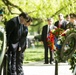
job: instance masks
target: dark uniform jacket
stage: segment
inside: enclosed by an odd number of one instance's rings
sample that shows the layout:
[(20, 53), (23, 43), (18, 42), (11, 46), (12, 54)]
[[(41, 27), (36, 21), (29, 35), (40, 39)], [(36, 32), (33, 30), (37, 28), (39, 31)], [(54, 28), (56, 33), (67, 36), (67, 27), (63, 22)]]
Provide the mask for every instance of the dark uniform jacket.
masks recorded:
[[(67, 22), (65, 21), (63, 21), (61, 27), (60, 28), (64, 29), (65, 30), (66, 30), (66, 26)], [(59, 22), (58, 20), (56, 23), (55, 21), (55, 26), (58, 27), (59, 27)]]
[(21, 37), (22, 31), (21, 26), (22, 26), (19, 22), (18, 17), (14, 17), (16, 18), (13, 18), (6, 23), (6, 30), (7, 42), (10, 43), (14, 44), (18, 42), (19, 42), (19, 41)]
[(47, 43), (47, 39), (46, 41), (47, 35), (47, 33), (48, 25), (45, 25), (42, 30), (41, 41), (43, 41), (43, 42), (46, 46)]
[(74, 28), (74, 24), (70, 22), (69, 22), (66, 27), (67, 29)]
[(23, 32), (20, 40), (19, 43), (20, 47), (21, 46), (23, 52), (26, 48), (26, 41), (28, 32), (28, 28), (27, 27), (23, 25)]
[[(41, 42), (42, 40), (45, 46), (47, 43), (47, 37), (48, 29), (48, 25), (44, 25), (46, 26), (43, 26), (41, 37)], [(51, 28), (51, 29), (55, 29), (57, 27), (53, 25)]]

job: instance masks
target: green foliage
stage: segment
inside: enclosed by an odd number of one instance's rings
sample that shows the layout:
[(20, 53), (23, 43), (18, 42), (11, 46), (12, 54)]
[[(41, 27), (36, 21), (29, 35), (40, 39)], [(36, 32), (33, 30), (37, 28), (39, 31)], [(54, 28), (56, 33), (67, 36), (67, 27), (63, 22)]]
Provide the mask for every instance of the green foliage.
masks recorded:
[[(75, 0), (71, 1), (73, 0), (52, 0), (54, 1), (46, 0), (25, 0), (27, 1), (23, 0), (22, 1), (20, 0), (12, 0), (14, 1), (10, 0), (9, 0), (11, 3), (15, 5), (15, 4), (20, 7), (23, 11), (27, 12), (30, 16), (37, 19), (37, 21), (36, 19), (33, 23), (34, 25), (38, 25), (34, 27), (34, 31), (32, 26), (29, 28), (29, 31), (33, 32), (36, 31), (38, 31), (39, 28), (41, 32), (42, 27), (45, 23), (45, 20), (49, 17), (53, 16), (55, 20), (56, 21), (58, 17), (57, 15), (60, 13), (63, 13), (65, 15), (72, 12), (75, 12), (75, 7), (76, 5)], [(0, 1), (1, 8), (2, 7), (6, 8), (5, 9), (4, 8), (5, 12), (4, 16), (7, 20), (13, 17), (14, 16), (18, 15), (20, 12), (19, 10), (8, 3), (9, 7), (11, 10), (11, 12), (9, 11), (8, 10), (7, 6), (2, 3), (2, 1)], [(12, 11), (12, 13), (18, 13), (16, 14), (11, 14)], [(42, 18), (42, 21), (39, 21), (41, 20)], [(38, 20), (39, 18), (40, 20)]]
[[(76, 13), (76, 9), (75, 11), (76, 5), (76, 0), (51, 0), (53, 1), (49, 0), (15, 0), (11, 1), (13, 0), (8, 0), (10, 2), (11, 4), (11, 6), (8, 2), (8, 5), (6, 5), (1, 1), (3, 0), (0, 1), (0, 5), (1, 9), (3, 6), (5, 9), (4, 8), (5, 12), (4, 16), (5, 18), (6, 16), (7, 20), (14, 16), (18, 15), (21, 11), (15, 7), (14, 7), (15, 5), (22, 9), (22, 10), (26, 12), (32, 17), (36, 19), (33, 23), (34, 25), (38, 24), (36, 28), (36, 25), (34, 28), (36, 29), (33, 31), (32, 27), (30, 27), (30, 31), (34, 32), (34, 31), (38, 31), (38, 25), (41, 27), (40, 30), (45, 23), (45, 20), (49, 17), (53, 17), (55, 21), (58, 19), (58, 15), (59, 13), (63, 13), (65, 17), (66, 14), (72, 13)], [(42, 18), (42, 23), (40, 23), (40, 21)], [(11, 12), (9, 10), (8, 12), (8, 7), (11, 11)], [(13, 14), (13, 13), (17, 13), (18, 14)], [(34, 22), (37, 21), (37, 23)], [(8, 1), (6, 0), (4, 0), (6, 1)], [(12, 6), (13, 4), (14, 6)], [(11, 13), (12, 11), (12, 14)]]
[(73, 72), (76, 65), (76, 49), (75, 51), (71, 58), (68, 60), (70, 65), (72, 66), (70, 68), (72, 71)]

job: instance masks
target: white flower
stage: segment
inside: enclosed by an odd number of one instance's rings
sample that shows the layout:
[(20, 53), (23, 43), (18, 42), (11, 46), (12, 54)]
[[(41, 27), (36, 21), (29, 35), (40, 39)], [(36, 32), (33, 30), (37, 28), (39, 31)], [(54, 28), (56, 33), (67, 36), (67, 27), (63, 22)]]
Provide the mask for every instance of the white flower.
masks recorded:
[(60, 40), (58, 40), (57, 43), (59, 46), (61, 44)]

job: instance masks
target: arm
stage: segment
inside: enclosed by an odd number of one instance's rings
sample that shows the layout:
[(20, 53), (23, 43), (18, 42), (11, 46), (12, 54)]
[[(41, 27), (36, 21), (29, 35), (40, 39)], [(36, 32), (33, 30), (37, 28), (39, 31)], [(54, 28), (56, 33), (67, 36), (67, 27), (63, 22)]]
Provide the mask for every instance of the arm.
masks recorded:
[(6, 30), (7, 42), (7, 46), (10, 40), (10, 36), (12, 32), (13, 32), (15, 27), (15, 23), (12, 21), (8, 21), (6, 25)]

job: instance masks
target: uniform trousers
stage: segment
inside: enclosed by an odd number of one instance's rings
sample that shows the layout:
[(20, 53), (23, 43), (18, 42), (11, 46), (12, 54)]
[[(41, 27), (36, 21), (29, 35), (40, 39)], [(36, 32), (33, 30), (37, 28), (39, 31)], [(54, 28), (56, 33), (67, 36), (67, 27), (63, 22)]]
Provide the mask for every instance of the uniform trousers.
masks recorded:
[[(49, 48), (48, 45), (44, 45), (45, 52), (44, 52), (45, 64), (48, 64), (49, 62), (51, 63), (53, 59), (52, 52)], [(50, 61), (48, 59), (48, 50), (50, 54)]]
[(23, 50), (19, 51), (18, 48), (19, 50), (19, 46), (15, 48), (12, 47), (12, 45), (10, 45), (7, 53), (8, 55), (8, 74), (6, 75), (24, 75), (22, 65), (23, 65), (23, 61), (24, 53), (21, 51)]

